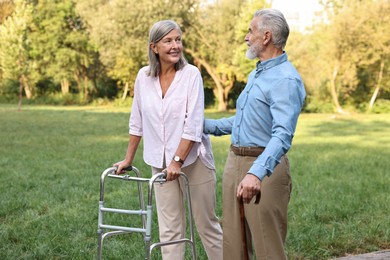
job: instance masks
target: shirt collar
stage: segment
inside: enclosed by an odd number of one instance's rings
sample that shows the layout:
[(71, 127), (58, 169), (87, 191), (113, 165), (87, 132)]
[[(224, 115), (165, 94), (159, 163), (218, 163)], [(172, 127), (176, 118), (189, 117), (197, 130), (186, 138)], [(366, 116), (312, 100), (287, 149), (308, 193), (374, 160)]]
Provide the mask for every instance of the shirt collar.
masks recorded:
[(287, 55), (283, 50), (283, 54), (274, 58), (263, 61), (264, 62), (258, 61), (256, 64), (256, 75), (262, 71), (264, 70), (268, 70), (269, 69), (286, 61), (287, 61)]

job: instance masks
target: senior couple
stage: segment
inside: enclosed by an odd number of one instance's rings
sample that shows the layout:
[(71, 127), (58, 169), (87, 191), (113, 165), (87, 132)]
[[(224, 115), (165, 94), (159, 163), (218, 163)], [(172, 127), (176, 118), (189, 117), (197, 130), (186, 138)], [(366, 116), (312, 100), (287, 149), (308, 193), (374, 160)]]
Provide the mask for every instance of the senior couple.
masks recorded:
[[(287, 230), (287, 211), (292, 186), (288, 160), (286, 154), (290, 147), (305, 96), (305, 90), (300, 76), (288, 59), (284, 49), (289, 33), (289, 27), (282, 13), (274, 9), (263, 9), (255, 12), (245, 39), (248, 46), (246, 56), (250, 59), (258, 59), (257, 65), (249, 75), (246, 86), (237, 100), (235, 116), (213, 120), (204, 118), (204, 94), (202, 78), (198, 69), (192, 65), (188, 64), (183, 54), (182, 33), (175, 21), (165, 20), (155, 23), (149, 33), (149, 65), (139, 70), (134, 87), (134, 98), (129, 123), (129, 140), (125, 159), (114, 164), (117, 168), (117, 174), (121, 174), (124, 168), (131, 165), (140, 141), (143, 136), (143, 156), (145, 163), (151, 166), (153, 175), (165, 170), (167, 182), (155, 186), (155, 193), (159, 227), (160, 241), (165, 241), (182, 238), (185, 233), (185, 215), (183, 185), (179, 176), (179, 172), (184, 172), (189, 180), (194, 222), (209, 260), (243, 259), (242, 241), (238, 198), (243, 199), (246, 219), (247, 253), (251, 259), (255, 254), (256, 259), (286, 259), (284, 246)], [(231, 134), (231, 144), (223, 175), (223, 232), (215, 212), (216, 202), (216, 178), (213, 155), (208, 134), (219, 135)], [(162, 247), (163, 260), (184, 260), (184, 243)], [(261, 191), (261, 200), (258, 205), (250, 202)]]

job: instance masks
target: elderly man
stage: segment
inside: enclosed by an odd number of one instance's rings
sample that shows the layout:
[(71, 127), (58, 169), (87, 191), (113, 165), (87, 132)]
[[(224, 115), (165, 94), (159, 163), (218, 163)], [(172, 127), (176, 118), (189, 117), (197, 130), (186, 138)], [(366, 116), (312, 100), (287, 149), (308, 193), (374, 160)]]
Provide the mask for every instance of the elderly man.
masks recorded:
[[(246, 219), (246, 232), (249, 257), (253, 255), (252, 244), (255, 250), (256, 259), (286, 259), (284, 244), (287, 232), (287, 214), (292, 186), (288, 160), (286, 154), (291, 145), (297, 122), (305, 97), (305, 89), (299, 74), (289, 61), (284, 49), (289, 33), (289, 27), (282, 13), (274, 9), (265, 9), (256, 11), (250, 24), (248, 33), (245, 38), (248, 48), (246, 55), (249, 59), (259, 59), (255, 68), (249, 75), (247, 84), (237, 100), (235, 116), (216, 120), (206, 119), (204, 125), (204, 133), (219, 135), (231, 134), (231, 148), (225, 166), (223, 178), (223, 258), (232, 260), (243, 259), (244, 252), (241, 245), (242, 241), (238, 198), (243, 200)], [(250, 203), (255, 196), (261, 192), (261, 199), (259, 204)]]

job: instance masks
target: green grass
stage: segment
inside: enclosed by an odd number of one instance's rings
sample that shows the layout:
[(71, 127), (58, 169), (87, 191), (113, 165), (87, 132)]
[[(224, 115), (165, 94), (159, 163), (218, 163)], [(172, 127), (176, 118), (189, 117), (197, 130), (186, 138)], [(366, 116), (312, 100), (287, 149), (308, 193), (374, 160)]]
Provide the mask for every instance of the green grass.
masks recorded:
[(293, 193), (289, 214), (290, 226), (287, 244), (289, 254), (292, 259), (325, 259), (350, 253), (362, 253), (390, 247), (390, 197), (389, 192), (390, 178), (389, 174), (390, 168), (390, 115), (360, 115), (338, 118), (334, 118), (327, 115), (303, 115), (300, 120), (290, 157), (294, 184)]
[[(8, 105), (0, 105), (0, 259), (95, 259), (97, 249), (97, 220), (99, 193), (99, 177), (103, 170), (124, 157), (127, 145), (127, 124), (130, 109), (124, 108), (55, 107), (25, 106), (21, 112)], [(287, 241), (287, 251), (290, 259), (328, 259), (350, 253), (362, 253), (390, 247), (390, 197), (389, 192), (390, 176), (390, 115), (353, 115), (348, 117), (334, 118), (329, 115), (305, 115), (300, 117), (295, 139), (289, 155), (293, 179), (293, 193), (289, 209), (289, 231)], [(143, 247), (142, 238), (138, 233), (108, 238), (105, 243), (104, 253), (105, 259), (142, 259)], [(128, 184), (113, 180), (107, 183), (106, 204), (131, 206), (136, 193)], [(212, 137), (218, 177), (217, 194), (217, 214), (221, 217), (221, 179), (230, 137)], [(136, 157), (135, 164), (144, 176), (150, 177), (149, 167), (144, 164), (140, 152)], [(197, 236), (197, 248), (200, 259), (207, 259)], [(129, 219), (123, 217), (107, 216), (119, 224), (127, 223)], [(207, 116), (218, 118), (223, 114), (207, 111)], [(157, 224), (154, 223), (154, 237), (157, 238)], [(160, 258), (157, 251), (154, 258)], [(138, 218), (130, 221), (139, 222)]]

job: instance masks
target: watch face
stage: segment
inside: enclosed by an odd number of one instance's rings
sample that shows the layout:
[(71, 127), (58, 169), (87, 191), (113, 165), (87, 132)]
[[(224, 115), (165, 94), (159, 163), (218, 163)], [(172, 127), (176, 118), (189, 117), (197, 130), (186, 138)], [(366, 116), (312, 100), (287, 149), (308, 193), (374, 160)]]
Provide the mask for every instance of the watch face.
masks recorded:
[(179, 156), (175, 155), (173, 159), (175, 162), (179, 162), (179, 163), (183, 164), (184, 162)]

